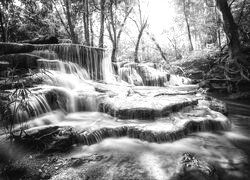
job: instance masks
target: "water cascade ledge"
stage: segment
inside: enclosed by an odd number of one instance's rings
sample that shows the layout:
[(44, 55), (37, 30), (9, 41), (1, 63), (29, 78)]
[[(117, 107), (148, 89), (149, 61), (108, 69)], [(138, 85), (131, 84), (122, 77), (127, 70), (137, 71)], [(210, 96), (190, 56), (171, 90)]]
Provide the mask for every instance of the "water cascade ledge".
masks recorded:
[[(64, 146), (68, 148), (74, 144), (91, 145), (100, 142), (106, 138), (115, 137), (126, 137), (138, 139), (145, 141), (158, 143), (171, 142), (182, 138), (192, 133), (197, 132), (224, 130), (228, 130), (231, 125), (230, 121), (223, 115), (215, 111), (197, 108), (186, 113), (175, 113), (170, 116), (172, 117), (158, 119), (153, 122), (149, 121), (133, 120), (126, 121), (112, 118), (112, 117), (105, 114), (95, 112), (73, 113), (66, 116), (65, 117), (61, 113), (59, 118), (57, 114), (51, 114), (49, 118), (45, 116), (37, 119), (27, 124), (30, 128), (26, 130), (27, 135), (23, 137), (24, 141), (30, 142), (31, 138), (40, 139), (40, 137), (46, 138), (48, 150), (53, 150), (57, 149), (65, 150), (61, 147)], [(47, 125), (40, 126), (44, 123)]]
[[(104, 49), (92, 47), (76, 44), (46, 44), (44, 45), (34, 45), (36, 50), (37, 51), (33, 52), (35, 54), (45, 59), (49, 59), (54, 60), (58, 59), (64, 62), (70, 62), (74, 63), (87, 70), (92, 80), (103, 80), (103, 73), (102, 62), (104, 54)], [(47, 49), (49, 53), (44, 53)]]
[(168, 72), (162, 71), (158, 69), (156, 69), (145, 64), (131, 63), (124, 63), (126, 64), (120, 63), (116, 63), (118, 74), (122, 80), (136, 86), (143, 86), (141, 85), (148, 86), (154, 86), (163, 87), (169, 85), (173, 85), (178, 86), (187, 84), (191, 84), (191, 79), (172, 74)]
[[(33, 137), (39, 141), (44, 138), (49, 146), (65, 145), (78, 143), (86, 145), (90, 145), (101, 141), (106, 138), (113, 137), (122, 137), (124, 136), (157, 143), (172, 141), (182, 138), (191, 133), (199, 131), (204, 131), (225, 130), (230, 127), (230, 123), (224, 115), (209, 109), (220, 107), (216, 105), (212, 108), (210, 107), (211, 103), (199, 103), (203, 99), (204, 101), (204, 95), (198, 93), (197, 86), (191, 85), (183, 85), (184, 79), (180, 77), (180, 83), (173, 87), (169, 84), (165, 87), (146, 87), (148, 86), (137, 87), (129, 85), (100, 83), (91, 80), (99, 80), (104, 78), (104, 73), (105, 68), (102, 67), (103, 55), (103, 49), (92, 48), (80, 45), (62, 45), (36, 45), (36, 51), (33, 52), (35, 66), (48, 70), (51, 76), (50, 78), (44, 79), (40, 73), (34, 74), (44, 81), (31, 91), (35, 97), (27, 99), (31, 112), (27, 111), (17, 111), (16, 118), (19, 122), (27, 122), (27, 131), (28, 135), (24, 136), (24, 140), (31, 141)], [(137, 74), (144, 74), (146, 79), (142, 85), (157, 85), (152, 84), (155, 80), (151, 74), (147, 75), (147, 67), (143, 72)], [(62, 115), (59, 117), (47, 117), (48, 113), (57, 110), (69, 115)], [(83, 111), (94, 111), (97, 116)], [(172, 76), (166, 79), (164, 74), (164, 81), (170, 81)], [(106, 116), (96, 111), (107, 113)], [(40, 56), (46, 59), (38, 58)], [(30, 68), (28, 65), (26, 69)]]
[(152, 97), (147, 97), (135, 94), (124, 98), (117, 96), (110, 98), (106, 98), (99, 106), (99, 110), (121, 119), (154, 119), (158, 117), (164, 117), (168, 115), (173, 112), (177, 112), (183, 108), (189, 106), (198, 105), (198, 98), (194, 96), (188, 95), (177, 95), (173, 96), (169, 95)]
[[(30, 89), (30, 90), (35, 98), (31, 98), (27, 99), (27, 103), (31, 105), (34, 112), (40, 112), (35, 114), (25, 112), (26, 116), (22, 116), (23, 112), (16, 112), (21, 114), (22, 119), (18, 118), (20, 122), (25, 122), (32, 119), (32, 117), (36, 117), (50, 111), (60, 110), (66, 113), (89, 111), (95, 111), (103, 112), (120, 119), (137, 119), (154, 121), (160, 117), (168, 117), (171, 113), (180, 111), (186, 108), (193, 108), (203, 106), (210, 109), (226, 114), (225, 104), (210, 98), (206, 100), (204, 96), (195, 96), (191, 87), (185, 87), (190, 91), (177, 91), (169, 88), (139, 87), (133, 89), (129, 88), (122, 88), (124, 93), (115, 86), (108, 86), (102, 87), (103, 85), (99, 83), (87, 84), (82, 85), (83, 89), (72, 90), (62, 87), (45, 85)], [(42, 112), (40, 109), (50, 109)], [(49, 107), (47, 108), (40, 108), (42, 107)]]

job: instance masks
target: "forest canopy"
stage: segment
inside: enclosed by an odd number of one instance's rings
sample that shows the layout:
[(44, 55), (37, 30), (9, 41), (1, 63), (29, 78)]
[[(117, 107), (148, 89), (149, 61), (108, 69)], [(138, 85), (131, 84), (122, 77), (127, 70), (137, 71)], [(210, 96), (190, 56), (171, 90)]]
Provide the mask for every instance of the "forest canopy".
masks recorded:
[(184, 55), (195, 50), (216, 47), (222, 49), (226, 47), (236, 49), (234, 53), (237, 53), (237, 47), (249, 43), (250, 37), (250, 2), (246, 0), (185, 0), (159, 0), (155, 1), (143, 0), (55, 0), (49, 1), (45, 0), (0, 0), (0, 26), (1, 32), (0, 39), (4, 42), (18, 42), (43, 36), (55, 36), (59, 38), (61, 42), (79, 43), (91, 46), (103, 47), (110, 51), (112, 55), (112, 61), (119, 61), (122, 59), (134, 60), (135, 62), (148, 61), (158, 62), (181, 58)]

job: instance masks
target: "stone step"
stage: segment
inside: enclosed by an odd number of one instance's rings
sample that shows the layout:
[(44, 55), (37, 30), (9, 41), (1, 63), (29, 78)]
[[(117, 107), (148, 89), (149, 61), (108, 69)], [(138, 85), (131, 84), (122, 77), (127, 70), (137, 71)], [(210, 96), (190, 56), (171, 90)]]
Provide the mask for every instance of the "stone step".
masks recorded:
[(160, 118), (153, 121), (133, 119), (129, 120), (123, 120), (115, 118), (106, 114), (95, 112), (90, 112), (72, 113), (65, 116), (60, 113), (53, 113), (36, 119), (27, 123), (26, 127), (29, 128), (25, 131), (28, 135), (24, 136), (24, 140), (30, 141), (30, 137), (37, 139), (47, 136), (46, 141), (51, 149), (59, 149), (58, 144), (61, 146), (70, 146), (74, 144), (78, 144), (89, 145), (101, 142), (104, 139), (112, 137), (126, 137), (138, 139), (145, 141), (161, 143), (166, 142), (171, 142), (182, 138), (194, 132), (225, 130), (230, 128), (230, 122), (225, 116), (218, 112), (204, 108), (197, 108), (192, 109), (188, 108), (180, 112), (171, 114), (171, 116), (164, 118)]
[(158, 117), (162, 117), (167, 116), (172, 112), (176, 112), (187, 106), (192, 106), (197, 104), (199, 98), (192, 95), (167, 95), (150, 97), (136, 94), (126, 97), (117, 96), (104, 99), (102, 103), (100, 103), (99, 107), (99, 111), (107, 113), (115, 117), (122, 119), (154, 119)]

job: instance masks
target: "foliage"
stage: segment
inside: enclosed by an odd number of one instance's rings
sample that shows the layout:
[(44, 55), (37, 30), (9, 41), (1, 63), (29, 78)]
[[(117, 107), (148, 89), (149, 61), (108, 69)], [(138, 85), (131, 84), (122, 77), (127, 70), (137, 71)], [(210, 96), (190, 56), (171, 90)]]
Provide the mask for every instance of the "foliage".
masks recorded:
[(7, 2), (9, 3), (4, 5), (2, 1), (0, 6), (2, 6), (1, 11), (2, 9), (4, 29), (6, 38), (6, 41), (16, 42), (28, 39), (32, 39), (39, 36), (47, 35), (56, 34), (56, 29), (58, 29), (58, 22), (53, 11), (50, 1), (41, 1), (37, 0), (31, 1), (27, 0), (23, 0), (17, 1), (11, 0)]
[[(97, 46), (106, 48), (112, 56), (113, 61), (127, 60), (132, 61), (139, 58), (141, 63), (146, 61), (161, 62), (165, 56), (167, 61), (180, 58), (188, 54), (190, 49), (199, 50), (209, 48), (218, 47), (222, 49), (228, 44), (228, 40), (223, 28), (223, 24), (220, 13), (212, 0), (185, 0), (184, 5), (182, 0), (162, 0), (158, 2), (152, 2), (154, 4), (160, 3), (155, 7), (161, 7), (161, 3), (169, 7), (165, 10), (173, 9), (173, 22), (171, 22), (168, 14), (162, 12), (164, 17), (159, 16), (157, 20), (159, 27), (165, 27), (160, 30), (155, 30), (158, 26), (154, 28), (151, 16), (158, 14), (157, 10), (151, 13), (150, 9), (151, 3), (148, 7), (144, 5), (152, 1), (146, 0), (132, 0), (128, 1), (122, 0), (81, 0), (54, 0), (50, 1), (42, 0), (11, 0), (7, 1), (0, 1), (1, 18), (3, 21), (3, 25), (1, 29), (1, 35), (2, 41), (6, 35), (6, 41), (16, 42), (45, 35), (53, 35), (57, 36), (61, 39), (69, 39), (74, 43), (81, 43), (92, 46)], [(241, 0), (237, 1), (231, 0), (229, 4), (236, 23), (239, 30), (240, 40), (243, 45), (249, 44), (250, 40), (250, 2), (246, 0)], [(146, 33), (139, 33), (143, 26)], [(163, 11), (166, 9), (162, 8), (158, 11)], [(162, 52), (159, 53), (159, 46)], [(153, 36), (155, 41), (151, 40)], [(193, 48), (190, 47), (192, 43)]]
[[(14, 133), (15, 130), (20, 130), (21, 135), (24, 130), (25, 123), (29, 118), (30, 116), (34, 116), (34, 109), (30, 100), (33, 95), (33, 93), (29, 90), (29, 86), (33, 83), (30, 79), (35, 76), (38, 72), (37, 70), (34, 71), (29, 69), (29, 72), (24, 74), (25, 73), (20, 72), (20, 70), (13, 68), (8, 68), (5, 83), (0, 86), (0, 90), (1, 98), (5, 101), (1, 101), (0, 115), (1, 119), (0, 123), (0, 127), (4, 127), (7, 132), (12, 138), (15, 137)], [(11, 91), (6, 91), (4, 87), (6, 83), (9, 83), (13, 85), (14, 89)], [(49, 77), (49, 76), (45, 70), (40, 70), (39, 72)], [(16, 129), (15, 128), (16, 126), (20, 127)], [(27, 78), (27, 80), (26, 81), (23, 79)]]

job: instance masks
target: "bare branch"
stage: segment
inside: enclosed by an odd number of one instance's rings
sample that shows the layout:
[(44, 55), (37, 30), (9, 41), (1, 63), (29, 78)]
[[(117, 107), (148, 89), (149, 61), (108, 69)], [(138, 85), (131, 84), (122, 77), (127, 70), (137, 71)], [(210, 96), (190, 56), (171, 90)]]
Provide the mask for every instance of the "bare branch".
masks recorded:
[(135, 24), (138, 30), (139, 32), (140, 30), (139, 26), (137, 22), (137, 21), (130, 17), (130, 18)]
[(133, 8), (132, 6), (126, 14), (121, 25), (120, 29), (118, 33), (117, 40), (119, 40), (122, 32), (127, 19), (132, 11), (133, 9)]

